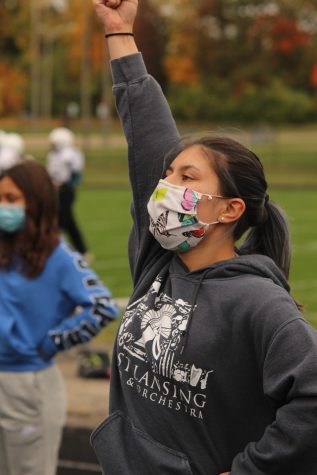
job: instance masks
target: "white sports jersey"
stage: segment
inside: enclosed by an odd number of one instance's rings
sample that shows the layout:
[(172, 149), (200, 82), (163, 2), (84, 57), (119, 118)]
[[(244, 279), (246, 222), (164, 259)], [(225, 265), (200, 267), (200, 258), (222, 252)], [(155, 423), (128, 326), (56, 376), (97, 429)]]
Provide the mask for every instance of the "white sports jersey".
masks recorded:
[(14, 150), (10, 147), (3, 145), (0, 149), (0, 172), (4, 171), (8, 169), (12, 166), (19, 162), (22, 158), (17, 154), (15, 150)]
[(50, 176), (53, 181), (59, 185), (65, 184), (71, 181), (73, 173), (81, 173), (84, 167), (84, 156), (80, 150), (75, 147), (68, 146), (61, 149), (52, 151), (48, 153), (47, 160), (47, 169)]

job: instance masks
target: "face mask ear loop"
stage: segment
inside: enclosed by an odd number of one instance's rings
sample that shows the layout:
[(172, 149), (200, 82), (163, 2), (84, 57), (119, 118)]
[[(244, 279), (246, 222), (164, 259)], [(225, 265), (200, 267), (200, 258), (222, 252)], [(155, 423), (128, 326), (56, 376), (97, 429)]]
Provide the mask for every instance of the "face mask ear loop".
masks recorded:
[[(200, 220), (199, 220), (202, 225), (205, 226), (210, 227), (208, 226), (218, 224), (220, 223), (219, 218), (217, 221), (209, 222), (211, 223), (206, 223)], [(207, 196), (207, 200), (210, 201), (214, 200), (213, 199), (216, 195), (201, 194), (201, 196)], [(196, 208), (198, 204), (197, 202), (196, 206)], [(200, 197), (199, 202), (201, 199)]]
[[(210, 201), (212, 201), (214, 198), (225, 199), (225, 197), (220, 195), (205, 194), (201, 193), (200, 194), (201, 198), (200, 196), (199, 202), (200, 201), (202, 196), (207, 196), (207, 200)], [(218, 219), (219, 220), (210, 223), (206, 223), (202, 221), (200, 221), (202, 225), (208, 226), (212, 225), (219, 224), (222, 222)], [(198, 204), (197, 202), (196, 206), (196, 208)]]
[(221, 195), (209, 194), (207, 194), (201, 193), (201, 196), (207, 196), (208, 201), (212, 201), (215, 198), (221, 199), (225, 199), (225, 197)]

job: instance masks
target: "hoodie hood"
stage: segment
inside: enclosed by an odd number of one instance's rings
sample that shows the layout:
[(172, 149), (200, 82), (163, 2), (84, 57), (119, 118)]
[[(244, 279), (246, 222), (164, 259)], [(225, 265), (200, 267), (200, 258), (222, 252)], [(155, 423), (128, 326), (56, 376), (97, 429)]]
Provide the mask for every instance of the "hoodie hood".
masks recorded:
[(195, 283), (191, 310), (189, 315), (186, 330), (182, 332), (183, 339), (180, 353), (182, 354), (186, 346), (192, 320), (196, 308), (196, 304), (201, 286), (204, 281), (214, 279), (222, 279), (238, 277), (244, 275), (250, 275), (269, 279), (275, 284), (284, 289), (289, 293), (290, 287), (284, 275), (271, 258), (258, 254), (241, 255), (232, 259), (221, 261), (209, 266), (198, 269), (189, 273), (178, 256), (172, 262), (170, 270), (171, 274), (183, 273), (185, 278), (194, 279)]
[[(253, 254), (251, 255), (239, 255), (238, 257), (231, 259), (217, 262), (209, 266), (203, 267), (190, 272), (186, 272), (188, 276), (200, 282), (207, 279), (212, 279), (233, 278), (245, 274), (270, 279), (277, 285), (285, 289), (289, 293), (291, 289), (285, 276), (272, 259), (267, 256), (259, 254)], [(171, 271), (178, 273), (181, 267), (184, 274), (185, 268), (178, 256), (175, 262), (175, 266)]]

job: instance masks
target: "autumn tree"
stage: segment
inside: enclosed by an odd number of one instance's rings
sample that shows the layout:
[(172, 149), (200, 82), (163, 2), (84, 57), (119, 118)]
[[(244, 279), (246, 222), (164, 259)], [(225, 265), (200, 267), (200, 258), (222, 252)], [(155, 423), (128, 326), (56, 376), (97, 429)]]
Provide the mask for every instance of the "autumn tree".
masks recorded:
[[(140, 0), (139, 12), (135, 26), (136, 41), (143, 54), (149, 71), (167, 90), (175, 112), (184, 118), (225, 120), (245, 114), (245, 120), (256, 120), (263, 109), (277, 111), (279, 103), (289, 103), (283, 113), (287, 119), (289, 110), (301, 109), (295, 120), (311, 119), (317, 88), (317, 16), (315, 0), (186, 0)], [(91, 5), (81, 0), (67, 0), (68, 8), (63, 11), (56, 9), (52, 0), (26, 2), (22, 0), (5, 0), (0, 3), (0, 27), (1, 69), (7, 79), (0, 80), (0, 114), (11, 114), (27, 108), (31, 110), (30, 96), (39, 102), (39, 112), (42, 116), (63, 115), (69, 102), (83, 103), (94, 114), (98, 103), (111, 97), (111, 82), (106, 64), (108, 60), (102, 30)], [(31, 30), (31, 5), (36, 7), (39, 20)], [(274, 120), (283, 120), (283, 114), (277, 113)], [(34, 57), (34, 44), (36, 44), (38, 57)]]
[(27, 69), (28, 59), (24, 52), (28, 49), (27, 16), (28, 9), (26, 3), (12, 3), (0, 2), (0, 49), (1, 53), (0, 68), (0, 115), (7, 115), (16, 114), (23, 110), (27, 102)]
[(157, 5), (149, 0), (139, 0), (139, 9), (134, 28), (135, 37), (138, 46), (142, 52), (148, 71), (156, 78), (163, 88), (165, 88), (167, 80), (167, 75), (164, 65), (164, 61), (166, 52), (166, 48), (168, 40), (168, 31), (165, 18), (162, 15)]
[[(190, 30), (181, 25), (178, 31), (186, 32), (178, 42), (183, 48), (174, 49), (174, 56), (171, 65), (174, 69), (169, 76), (174, 83), (178, 82), (178, 68), (182, 66), (183, 54), (190, 58), (191, 63), (196, 69), (189, 88), (180, 90), (184, 97), (181, 102), (186, 105), (186, 94), (191, 108), (196, 108), (195, 116), (199, 119), (206, 116), (217, 119), (234, 117), (249, 120), (258, 120), (265, 105), (268, 113), (267, 118), (278, 120), (291, 118), (289, 112), (297, 108), (302, 110), (303, 114), (295, 111), (293, 115), (294, 121), (312, 117), (313, 106), (311, 95), (311, 84), (314, 79), (313, 70), (316, 54), (316, 37), (317, 25), (313, 2), (308, 1), (304, 2), (304, 8), (298, 9), (299, 1), (286, 2), (282, 1), (270, 2), (259, 0), (195, 0), (191, 2), (179, 0), (183, 8), (177, 7), (182, 11), (187, 10), (186, 25), (190, 24)], [(178, 104), (182, 100), (176, 97), (174, 86), (171, 95), (173, 105), (179, 113)], [(211, 114), (205, 113), (208, 106)], [(205, 101), (200, 97), (201, 93), (205, 96)], [(276, 110), (284, 107), (284, 112)], [(197, 107), (199, 101), (201, 106)]]

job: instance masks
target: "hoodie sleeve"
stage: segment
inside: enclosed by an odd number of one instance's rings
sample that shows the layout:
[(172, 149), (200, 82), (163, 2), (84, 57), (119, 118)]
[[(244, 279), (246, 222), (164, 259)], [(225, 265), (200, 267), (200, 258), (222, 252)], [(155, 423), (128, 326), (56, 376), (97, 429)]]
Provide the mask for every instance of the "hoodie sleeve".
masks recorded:
[(299, 317), (284, 324), (276, 331), (272, 340), (265, 360), (263, 377), (264, 391), (265, 395), (273, 401), (278, 408), (274, 422), (267, 427), (261, 439), (248, 444), (243, 452), (237, 455), (232, 463), (231, 475), (243, 475), (298, 474), (312, 475), (316, 473), (317, 467), (317, 334), (307, 322)]
[(100, 332), (102, 328), (115, 319), (119, 314), (119, 310), (112, 297), (110, 292), (103, 284), (92, 270), (88, 268), (87, 264), (80, 255), (76, 253), (72, 253), (64, 264), (60, 277), (61, 281), (61, 290), (63, 297), (63, 309), (67, 308), (70, 311), (68, 317), (62, 320), (60, 324), (50, 330), (40, 345), (39, 352), (43, 358), (48, 359), (52, 357), (58, 352), (68, 349), (78, 344), (84, 343), (90, 340)]
[(149, 224), (147, 209), (147, 203), (164, 170), (164, 156), (179, 140), (179, 135), (168, 104), (159, 85), (152, 76), (147, 73), (141, 54), (137, 53), (114, 60), (111, 64), (114, 85), (113, 89), (116, 100), (116, 105), (128, 145), (128, 151), (129, 173), (132, 187), (133, 197), (132, 213), (134, 225), (130, 236), (129, 247), (129, 255), (132, 273), (135, 282), (137, 280), (139, 272), (138, 270), (156, 247), (153, 239), (148, 230)]

